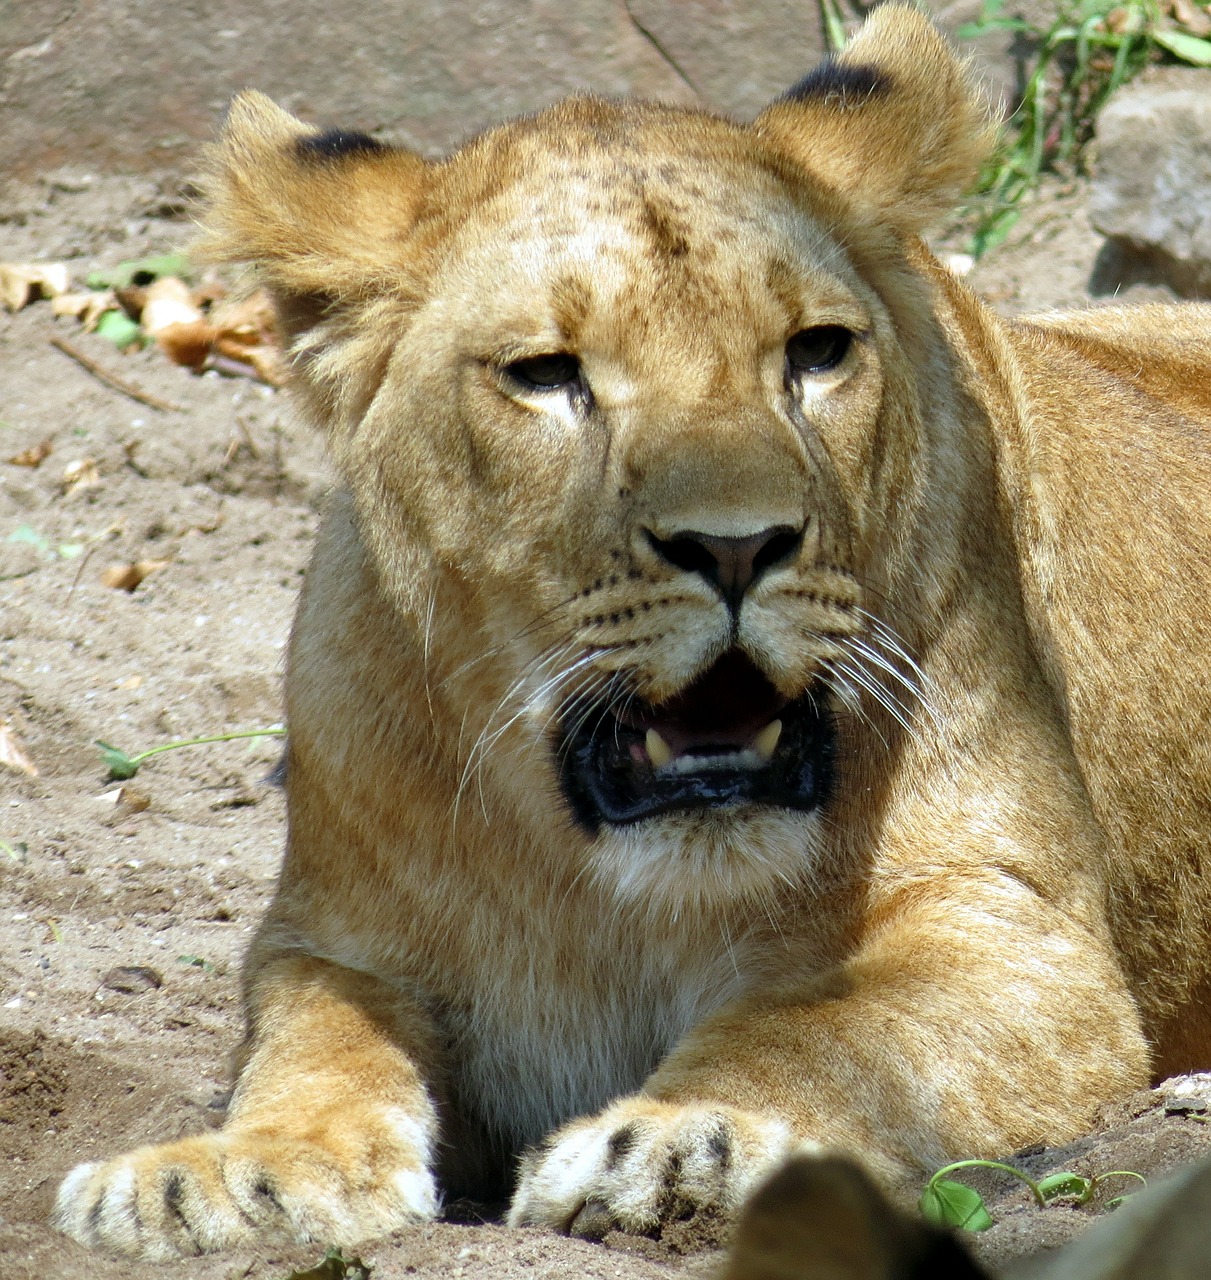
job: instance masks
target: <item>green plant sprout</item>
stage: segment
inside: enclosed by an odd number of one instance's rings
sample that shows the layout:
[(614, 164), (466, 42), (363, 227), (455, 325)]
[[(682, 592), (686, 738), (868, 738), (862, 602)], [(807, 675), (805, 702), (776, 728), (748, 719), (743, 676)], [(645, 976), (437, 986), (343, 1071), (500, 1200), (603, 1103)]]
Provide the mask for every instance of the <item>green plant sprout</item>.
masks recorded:
[(357, 1256), (346, 1258), (339, 1248), (329, 1248), (320, 1262), (313, 1267), (292, 1272), (285, 1280), (369, 1280), (373, 1266), (364, 1262)]
[(1036, 44), (1034, 58), (1020, 104), (1004, 126), (1000, 144), (980, 175), (976, 198), (967, 209), (974, 222), (970, 252), (977, 258), (1004, 241), (1019, 217), (1023, 200), (1036, 189), (1043, 172), (1079, 169), (1085, 147), (1093, 135), (1096, 117), (1111, 95), (1150, 62), (1166, 55), (1194, 65), (1211, 66), (1211, 42), (1174, 26), (1154, 0), (1062, 0), (1052, 25), (1044, 28), (1004, 14), (1005, 0), (986, 0), (980, 19), (957, 29), (959, 39), (977, 38), (992, 32), (1015, 32)]
[(109, 780), (123, 781), (134, 777), (143, 763), (150, 758), (164, 752), (211, 743), (270, 736), (286, 736), (286, 728), (279, 726), (267, 728), (204, 736), (162, 744), (132, 755), (100, 739), (94, 741), (100, 749), (103, 762), (109, 770)]
[[(1010, 1174), (1028, 1186), (1037, 1205), (1042, 1207), (1060, 1198), (1069, 1198), (1079, 1205), (1091, 1203), (1100, 1185), (1112, 1178), (1133, 1178), (1146, 1186), (1146, 1179), (1135, 1171), (1117, 1170), (1087, 1177), (1069, 1170), (1056, 1171), (1036, 1181), (1024, 1172), (1010, 1165), (990, 1160), (968, 1159), (946, 1165), (931, 1176), (921, 1194), (919, 1205), (923, 1218), (935, 1225), (970, 1231), (983, 1231), (993, 1225), (993, 1220), (979, 1192), (963, 1183), (950, 1179), (949, 1175), (964, 1169), (985, 1168)], [(1114, 1209), (1129, 1196), (1120, 1195), (1107, 1202), (1107, 1208)]]
[(847, 38), (840, 10), (839, 0), (819, 0), (824, 32), (829, 51), (835, 54), (843, 51), (847, 43)]

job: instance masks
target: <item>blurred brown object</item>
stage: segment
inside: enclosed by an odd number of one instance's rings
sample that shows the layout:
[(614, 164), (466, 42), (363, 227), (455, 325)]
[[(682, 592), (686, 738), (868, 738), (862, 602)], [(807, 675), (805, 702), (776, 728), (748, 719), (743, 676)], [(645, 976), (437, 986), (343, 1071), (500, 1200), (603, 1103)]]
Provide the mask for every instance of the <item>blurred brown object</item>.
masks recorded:
[(918, 1280), (986, 1280), (988, 1275), (968, 1254), (956, 1237), (896, 1208), (858, 1165), (843, 1157), (798, 1155), (787, 1160), (753, 1195), (743, 1212), (720, 1280)]

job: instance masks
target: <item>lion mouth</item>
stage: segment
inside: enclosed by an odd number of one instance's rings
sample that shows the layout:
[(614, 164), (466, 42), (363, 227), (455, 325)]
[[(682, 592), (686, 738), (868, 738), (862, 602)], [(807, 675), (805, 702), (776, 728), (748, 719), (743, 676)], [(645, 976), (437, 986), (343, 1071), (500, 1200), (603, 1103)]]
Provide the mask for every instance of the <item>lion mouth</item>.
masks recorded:
[(784, 699), (748, 657), (738, 650), (730, 650), (672, 699), (656, 706), (633, 702), (615, 711), (602, 707), (579, 711), (563, 725), (559, 750), (563, 791), (578, 820), (593, 832), (605, 824), (624, 825), (678, 810), (724, 809), (754, 804), (810, 811), (823, 803), (831, 780), (834, 743), (834, 725), (816, 689), (795, 700)]

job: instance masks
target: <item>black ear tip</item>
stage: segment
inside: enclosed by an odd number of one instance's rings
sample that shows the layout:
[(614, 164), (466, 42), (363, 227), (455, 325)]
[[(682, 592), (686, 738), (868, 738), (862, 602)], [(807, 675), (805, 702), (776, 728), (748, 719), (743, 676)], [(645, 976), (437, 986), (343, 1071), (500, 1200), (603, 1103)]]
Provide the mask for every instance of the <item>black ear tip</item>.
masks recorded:
[(829, 56), (783, 95), (785, 99), (798, 102), (813, 101), (832, 101), (838, 105), (847, 106), (858, 105), (861, 100), (886, 94), (892, 88), (892, 78), (885, 70), (870, 64), (845, 62)]
[(347, 156), (372, 153), (385, 150), (385, 145), (369, 135), (361, 132), (338, 129), (330, 129), (304, 135), (296, 140), (295, 147), (300, 159), (327, 161), (342, 159)]

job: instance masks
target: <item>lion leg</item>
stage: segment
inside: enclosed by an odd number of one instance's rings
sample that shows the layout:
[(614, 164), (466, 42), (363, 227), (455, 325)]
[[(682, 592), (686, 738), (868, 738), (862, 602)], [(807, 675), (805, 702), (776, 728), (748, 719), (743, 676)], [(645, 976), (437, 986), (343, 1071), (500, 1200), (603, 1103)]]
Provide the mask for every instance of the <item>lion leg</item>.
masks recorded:
[(639, 1233), (702, 1209), (733, 1215), (747, 1192), (793, 1144), (846, 1151), (892, 1185), (953, 1158), (1004, 1154), (1032, 1141), (1072, 1138), (1088, 1124), (1101, 1101), (1147, 1083), (1148, 1053), (1136, 1010), (1106, 941), (1096, 931), (1074, 923), (1007, 874), (991, 882), (986, 871), (983, 886), (965, 881), (959, 898), (912, 883), (850, 962), (822, 982), (731, 1004), (689, 1035), (659, 1067), (638, 1094), (620, 1100), (595, 1117), (574, 1121), (525, 1158), (509, 1220), (596, 1236), (612, 1226)]
[(436, 1112), (416, 1061), (403, 1046), (427, 1046), (433, 1037), (422, 1017), (397, 992), (375, 979), (305, 955), (276, 955), (258, 967), (250, 982), (250, 1029), (244, 1064), (223, 1130), (137, 1150), (101, 1164), (83, 1164), (69, 1173), (58, 1192), (55, 1225), (83, 1243), (156, 1260), (223, 1249), (255, 1234), (276, 1231), (296, 1240), (341, 1245), (384, 1234), (406, 1223), (435, 1217), (439, 1197), (431, 1166), (437, 1131)]

